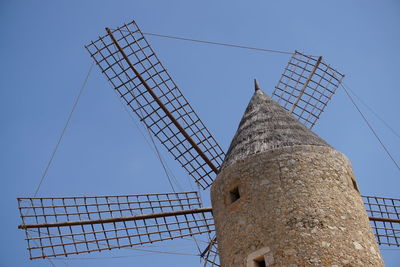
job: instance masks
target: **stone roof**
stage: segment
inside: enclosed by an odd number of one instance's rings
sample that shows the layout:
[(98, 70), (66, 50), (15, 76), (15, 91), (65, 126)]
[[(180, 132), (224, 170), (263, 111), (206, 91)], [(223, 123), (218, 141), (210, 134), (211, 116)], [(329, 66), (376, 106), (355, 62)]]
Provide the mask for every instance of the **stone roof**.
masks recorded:
[(226, 167), (238, 160), (244, 159), (252, 155), (270, 150), (286, 147), (301, 145), (330, 146), (326, 142), (296, 119), (292, 115), (263, 92), (260, 88), (257, 82), (255, 82), (255, 92), (251, 99), (241, 120), (236, 133), (231, 143), (223, 163), (222, 168)]

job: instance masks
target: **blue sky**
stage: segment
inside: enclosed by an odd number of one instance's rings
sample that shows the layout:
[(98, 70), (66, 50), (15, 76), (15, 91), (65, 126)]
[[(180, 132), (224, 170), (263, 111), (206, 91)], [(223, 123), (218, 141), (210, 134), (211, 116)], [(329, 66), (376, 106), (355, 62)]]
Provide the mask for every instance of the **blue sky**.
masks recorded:
[[(400, 2), (396, 1), (200, 1), (43, 1), (1, 0), (0, 5), (1, 40), (0, 45), (0, 113), (1, 129), (0, 134), (2, 185), (0, 189), (2, 219), (0, 225), (2, 240), (0, 266), (50, 266), (49, 261), (29, 261), (23, 232), (17, 229), (19, 222), (16, 197), (32, 196), (59, 136), (80, 86), (92, 61), (83, 46), (104, 33), (104, 27), (115, 27), (135, 19), (143, 31), (289, 51), (297, 50), (316, 55), (324, 55), (325, 60), (346, 75), (345, 82), (354, 91), (396, 130), (400, 132), (398, 100), (400, 96), (398, 83), (400, 55)], [(168, 182), (156, 157), (143, 138), (102, 74), (95, 67), (46, 178), (39, 192), (39, 196), (51, 196), (129, 194), (171, 191)], [(253, 90), (253, 78), (257, 78), (264, 91), (270, 94), (290, 56), (147, 37), (173, 78), (219, 143), (226, 151)], [(362, 194), (399, 198), (400, 172), (388, 158), (340, 88), (322, 116), (314, 131), (351, 159)], [(108, 253), (100, 253), (53, 261), (56, 266), (159, 266), (199, 266), (199, 257), (141, 252), (126, 249)], [(392, 133), (365, 108), (365, 113), (392, 153), (399, 163), (400, 139)], [(191, 240), (165, 242), (149, 249), (196, 254), (196, 247)], [(183, 189), (192, 191), (193, 185), (183, 170), (163, 153)], [(382, 250), (387, 266), (395, 266), (400, 260), (400, 249)], [(203, 194), (207, 205), (208, 191)]]

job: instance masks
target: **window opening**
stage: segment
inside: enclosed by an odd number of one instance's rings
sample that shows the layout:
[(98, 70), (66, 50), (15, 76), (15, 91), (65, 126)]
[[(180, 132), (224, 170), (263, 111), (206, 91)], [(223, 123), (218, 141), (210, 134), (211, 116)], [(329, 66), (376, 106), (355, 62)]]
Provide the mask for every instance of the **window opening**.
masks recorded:
[(236, 187), (234, 188), (229, 192), (230, 198), (230, 203), (234, 203), (236, 201), (240, 198), (240, 194), (239, 189), (240, 188)]
[(266, 264), (264, 256), (261, 256), (255, 259), (254, 260), (254, 267), (266, 267)]

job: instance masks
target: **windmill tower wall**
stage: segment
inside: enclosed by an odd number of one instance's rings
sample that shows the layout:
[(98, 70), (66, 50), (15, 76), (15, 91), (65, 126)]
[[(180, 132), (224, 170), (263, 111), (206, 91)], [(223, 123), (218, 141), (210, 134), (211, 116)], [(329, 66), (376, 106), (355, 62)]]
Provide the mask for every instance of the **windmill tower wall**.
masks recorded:
[(211, 194), (217, 235), (221, 266), (244, 266), (248, 267), (275, 266), (384, 266), (382, 259), (357, 187), (351, 165), (347, 158), (298, 122), (258, 89), (253, 97), (243, 117), (229, 150), (221, 171), (212, 186)]

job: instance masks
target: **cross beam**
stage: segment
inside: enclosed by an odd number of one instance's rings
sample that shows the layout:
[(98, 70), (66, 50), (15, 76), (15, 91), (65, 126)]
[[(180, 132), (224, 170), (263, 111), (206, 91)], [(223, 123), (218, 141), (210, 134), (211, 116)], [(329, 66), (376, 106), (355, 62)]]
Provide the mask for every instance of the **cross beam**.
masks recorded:
[(322, 60), (322, 56), (320, 56), (317, 61), (316, 64), (308, 77), (301, 90), (296, 100), (293, 104), (290, 110), (290, 112), (291, 114), (296, 107), (301, 98), (305, 91), (305, 90), (307, 87), (312, 78), (312, 77), (318, 68), (318, 67)]
[(215, 166), (199, 147), (170, 112), (165, 106), (152, 89), (143, 78), (130, 61), (128, 57), (117, 41), (109, 28), (106, 28), (106, 30), (115, 45), (129, 66), (129, 67), (135, 74), (146, 89), (153, 98), (168, 117), (172, 122), (178, 129), (190, 144), (207, 164), (216, 174), (218, 174), (218, 170)]
[(385, 218), (383, 217), (369, 217), (369, 220), (372, 221), (388, 222), (395, 223), (400, 223), (400, 219)]
[(195, 209), (192, 209), (175, 211), (158, 213), (147, 214), (143, 214), (131, 216), (118, 217), (112, 218), (91, 220), (73, 221), (60, 222), (39, 224), (25, 224), (17, 226), (20, 229), (40, 228), (59, 227), (72, 226), (83, 225), (90, 225), (97, 224), (110, 223), (130, 221), (150, 219), (165, 217), (176, 216), (180, 215), (193, 214), (201, 213), (212, 212), (212, 208), (199, 208)]

